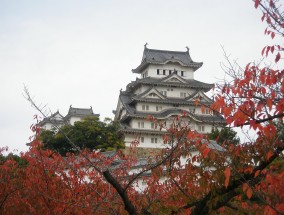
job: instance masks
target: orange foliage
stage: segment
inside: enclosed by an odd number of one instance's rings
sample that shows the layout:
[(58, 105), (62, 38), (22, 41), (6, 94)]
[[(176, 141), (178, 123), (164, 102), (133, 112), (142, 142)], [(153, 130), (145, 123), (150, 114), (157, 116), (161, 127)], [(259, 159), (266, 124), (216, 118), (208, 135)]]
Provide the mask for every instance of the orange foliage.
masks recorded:
[[(214, 211), (227, 214), (249, 213), (257, 211), (263, 214), (279, 214), (284, 212), (284, 164), (282, 152), (284, 148), (283, 137), (283, 127), (284, 107), (284, 70), (265, 67), (249, 63), (245, 68), (243, 73), (239, 75), (231, 74), (234, 79), (233, 84), (226, 83), (222, 86), (216, 86), (217, 93), (211, 109), (222, 114), (230, 126), (246, 126), (257, 131), (257, 140), (240, 145), (229, 145), (224, 142), (222, 150), (212, 146), (206, 137), (192, 130), (183, 121), (187, 116), (183, 113), (175, 118), (172, 125), (167, 129), (168, 134), (164, 136), (164, 142), (168, 147), (150, 157), (141, 165), (135, 157), (137, 141), (131, 146), (129, 155), (124, 155), (120, 152), (106, 158), (103, 153), (83, 151), (76, 155), (71, 154), (66, 157), (62, 157), (56, 153), (42, 148), (40, 142), (36, 139), (28, 152), (20, 156), (28, 163), (24, 166), (19, 166), (16, 161), (9, 159), (0, 163), (0, 214), (143, 214), (208, 214)], [(280, 13), (275, 0), (254, 0), (255, 7), (260, 8), (263, 12), (262, 20), (266, 22), (268, 26), (264, 33), (273, 39), (278, 36), (284, 38), (284, 24), (279, 17)], [(263, 56), (274, 55), (276, 64), (282, 60), (281, 55), (284, 49), (281, 45), (265, 46), (262, 52)], [(38, 134), (39, 130), (36, 126), (31, 128)], [(153, 117), (148, 115), (147, 119), (156, 122)], [(196, 97), (195, 104), (202, 103)]]

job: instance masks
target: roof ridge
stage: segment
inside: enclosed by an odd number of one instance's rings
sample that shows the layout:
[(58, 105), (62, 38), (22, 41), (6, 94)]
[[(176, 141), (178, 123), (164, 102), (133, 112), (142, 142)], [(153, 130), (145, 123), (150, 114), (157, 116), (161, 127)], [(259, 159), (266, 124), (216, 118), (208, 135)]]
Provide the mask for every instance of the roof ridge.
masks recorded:
[(175, 51), (167, 50), (153, 49), (146, 48), (145, 51), (155, 51), (159, 52), (172, 53), (184, 53), (182, 54), (187, 53), (188, 53), (187, 49), (186, 51)]

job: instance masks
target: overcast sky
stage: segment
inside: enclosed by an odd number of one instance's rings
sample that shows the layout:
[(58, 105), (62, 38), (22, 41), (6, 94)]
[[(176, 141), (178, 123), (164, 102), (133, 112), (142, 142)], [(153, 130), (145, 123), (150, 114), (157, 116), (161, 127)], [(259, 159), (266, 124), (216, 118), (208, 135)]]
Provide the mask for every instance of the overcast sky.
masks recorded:
[(23, 84), (27, 86), (38, 104), (47, 104), (49, 109), (53, 112), (59, 110), (62, 115), (66, 115), (70, 105), (83, 108), (93, 107), (94, 112), (100, 114), (102, 119), (106, 117), (113, 117), (112, 111), (116, 108), (120, 88), (124, 89), (129, 82), (135, 80), (137, 74), (132, 74), (131, 69), (136, 68), (140, 63), (145, 43), (148, 42), (148, 48), (170, 50), (185, 51), (187, 45), (190, 49), (190, 54), (193, 60), (204, 63), (203, 67), (195, 72), (195, 79), (212, 84), (224, 76), (219, 63), (224, 61), (221, 45), (225, 47), (227, 52), (242, 65), (254, 60), (260, 59), (261, 48), (271, 40), (263, 35), (265, 26), (260, 20), (260, 11), (255, 10), (251, 0), (183, 0), (170, 1), (162, 0), (145, 0), (141, 1), (127, 0), (91, 1), (81, 0), (53, 0), (45, 1), (33, 0), (0, 0), (0, 97), (1, 101), (0, 110), (0, 146), (8, 146), (12, 149), (27, 150), (25, 144), (32, 133), (29, 128), (34, 121), (32, 116), (37, 113), (23, 97)]

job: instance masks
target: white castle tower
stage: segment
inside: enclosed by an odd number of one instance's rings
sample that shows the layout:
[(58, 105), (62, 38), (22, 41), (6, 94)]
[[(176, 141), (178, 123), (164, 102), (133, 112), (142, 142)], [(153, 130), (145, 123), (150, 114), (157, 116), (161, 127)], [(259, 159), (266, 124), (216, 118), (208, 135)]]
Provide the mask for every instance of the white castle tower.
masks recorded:
[[(190, 56), (188, 46), (186, 52), (148, 49), (146, 43), (144, 50), (142, 60), (140, 64), (137, 68), (132, 70), (133, 73), (140, 74), (140, 78), (128, 84), (125, 91), (121, 91), (119, 97), (117, 107), (114, 112), (116, 120), (120, 121), (121, 128), (125, 135), (125, 141), (126, 147), (130, 146), (132, 141), (139, 138), (140, 142), (138, 147), (143, 148), (160, 148), (164, 147), (162, 135), (166, 133), (165, 129), (160, 130), (153, 122), (146, 119), (149, 114), (159, 120), (164, 121), (168, 126), (172, 121), (172, 117), (185, 113), (187, 117), (186, 119), (191, 128), (201, 133), (210, 133), (213, 129), (224, 125), (225, 121), (221, 116), (213, 112), (208, 108), (201, 108), (201, 103), (207, 107), (213, 102), (206, 94), (214, 85), (198, 81), (194, 79), (194, 72), (201, 67), (203, 63), (194, 62)], [(198, 104), (195, 102), (198, 98)]]

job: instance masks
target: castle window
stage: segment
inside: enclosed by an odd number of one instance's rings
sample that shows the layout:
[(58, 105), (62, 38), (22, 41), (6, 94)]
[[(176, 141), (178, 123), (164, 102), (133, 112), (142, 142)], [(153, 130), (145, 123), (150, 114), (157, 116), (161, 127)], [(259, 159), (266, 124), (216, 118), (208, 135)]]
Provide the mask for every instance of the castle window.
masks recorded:
[(157, 75), (159, 75), (159, 69), (157, 69)]
[(163, 70), (163, 75), (166, 75), (166, 70)]
[(169, 76), (172, 72), (171, 69), (170, 71), (169, 69)]
[(195, 108), (191, 108), (188, 110), (192, 113), (195, 113)]
[(162, 110), (162, 106), (156, 106), (156, 111), (158, 111)]
[(142, 78), (146, 78), (148, 75), (148, 71), (144, 71), (146, 72), (142, 74)]
[(184, 92), (180, 92), (180, 97), (185, 98), (186, 97), (186, 93)]
[(184, 76), (184, 71), (181, 71), (181, 76)]
[(157, 143), (157, 138), (151, 138), (151, 143)]
[(205, 129), (204, 126), (198, 126), (198, 131), (204, 132)]
[(211, 114), (211, 110), (208, 108), (205, 109), (205, 114)]
[(138, 122), (138, 128), (144, 128), (144, 122)]
[(165, 96), (167, 96), (167, 91), (160, 91), (161, 94)]
[(147, 105), (142, 105), (142, 110), (149, 110), (149, 106)]
[(152, 122), (151, 124), (151, 128), (154, 129), (155, 127), (155, 123)]
[(144, 143), (144, 137), (140, 137), (140, 142), (143, 143)]

